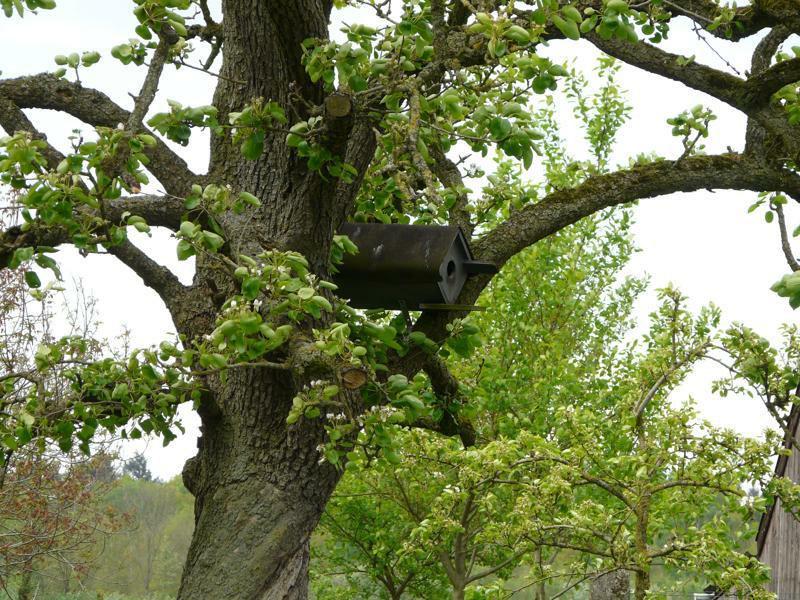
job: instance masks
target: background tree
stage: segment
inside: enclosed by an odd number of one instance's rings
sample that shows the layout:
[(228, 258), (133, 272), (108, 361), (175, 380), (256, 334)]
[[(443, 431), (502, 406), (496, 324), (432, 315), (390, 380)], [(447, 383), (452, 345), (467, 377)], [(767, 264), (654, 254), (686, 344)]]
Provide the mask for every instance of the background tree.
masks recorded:
[(123, 469), (123, 474), (135, 479), (146, 481), (152, 481), (153, 479), (152, 475), (148, 467), (146, 457), (141, 453), (137, 453), (132, 457), (124, 462)]
[[(110, 486), (110, 480), (97, 476), (113, 459), (106, 444), (97, 444), (95, 457), (88, 458), (78, 453), (63, 453), (40, 437), (37, 445), (19, 444), (30, 437), (24, 424), (15, 434), (6, 436), (3, 465), (0, 475), (0, 581), (4, 588), (14, 587), (20, 600), (34, 598), (41, 585), (41, 573), (57, 564), (67, 580), (84, 577), (97, 555), (97, 548), (102, 539), (118, 530), (125, 523), (120, 513), (106, 509), (102, 501)], [(96, 331), (93, 300), (81, 293), (74, 304), (68, 305), (55, 289), (43, 291), (36, 299), (30, 295), (22, 273), (5, 270), (0, 281), (0, 355), (4, 376), (4, 416), (31, 425), (34, 419), (20, 405), (42, 377), (35, 365), (35, 351), (41, 343), (51, 342), (58, 328), (83, 336), (87, 341), (82, 359), (90, 360), (100, 343), (94, 339)], [(65, 394), (58, 372), (46, 374), (54, 394)], [(65, 319), (59, 323), (55, 312), (60, 310)], [(7, 198), (8, 206), (14, 202), (14, 198)]]
[[(670, 395), (720, 336), (717, 310), (705, 309), (695, 318), (684, 309), (684, 300), (675, 290), (666, 290), (648, 334), (638, 343), (607, 339), (607, 359), (590, 364), (572, 386), (575, 368), (548, 378), (565, 391), (543, 397), (551, 413), (536, 405), (541, 379), (516, 378), (518, 398), (506, 391), (503, 433), (487, 443), (478, 429), (479, 447), (462, 450), (455, 441), (420, 432), (403, 436), (401, 467), (383, 461), (349, 470), (328, 507), (321, 523), (336, 551), (326, 554), (324, 568), (335, 572), (348, 566), (380, 581), (380, 573), (362, 567), (390, 556), (396, 563), (407, 557), (414, 559), (407, 577), (447, 577), (451, 593), (427, 588), (418, 596), (413, 589), (404, 590), (410, 597), (506, 597), (515, 589), (534, 588), (538, 598), (560, 597), (577, 588), (576, 599), (584, 596), (588, 580), (621, 570), (633, 574), (636, 599), (673, 590), (655, 585), (652, 576), (655, 567), (665, 568), (700, 589), (712, 582), (721, 590), (739, 590), (750, 598), (771, 598), (761, 587), (768, 577), (767, 569), (749, 554), (756, 524), (752, 516), (764, 505), (748, 494), (747, 485), (757, 480), (765, 491), (775, 487), (771, 469), (781, 436), (771, 431), (764, 442), (742, 437), (699, 420), (690, 403), (674, 406)], [(540, 313), (535, 303), (517, 316), (515, 331), (535, 330)], [(538, 360), (550, 367), (550, 354), (537, 355), (534, 345), (527, 356), (513, 355), (534, 370)], [(510, 581), (515, 565), (530, 564), (530, 575)], [(392, 519), (360, 518), (381, 510)], [(438, 557), (440, 564), (416, 558)], [(508, 344), (508, 334), (498, 340), (499, 345)], [(468, 586), (482, 588), (470, 596)], [(526, 424), (515, 431), (513, 421)]]
[[(313, 591), (319, 600), (370, 597), (397, 600), (406, 597), (443, 597), (449, 594), (445, 575), (438, 566), (440, 557), (427, 545), (416, 551), (406, 551), (404, 544), (411, 536), (417, 523), (400, 500), (400, 495), (407, 491), (403, 479), (392, 479), (390, 475), (378, 476), (370, 470), (363, 472), (359, 470), (345, 480), (323, 516), (319, 533), (312, 544)], [(415, 492), (411, 501), (422, 503), (425, 499)], [(416, 514), (416, 505), (410, 507)]]
[[(383, 556), (404, 567), (404, 578), (447, 579), (450, 590), (437, 591), (428, 583), (417, 597), (462, 597), (468, 589), (510, 574), (536, 547), (522, 532), (536, 516), (536, 508), (521, 512), (517, 508), (527, 491), (512, 465), (526, 453), (512, 442), (523, 430), (548, 434), (554, 426), (551, 416), (558, 406), (573, 404), (583, 388), (593, 386), (599, 365), (611, 360), (620, 336), (629, 329), (629, 312), (644, 283), (620, 274), (634, 250), (628, 233), (631, 223), (628, 211), (620, 210), (599, 218), (589, 218), (562, 231), (515, 258), (479, 299), (489, 309), (470, 318), (485, 340), (477, 352), (457, 340), (445, 346), (449, 365), (465, 385), (459, 393), (470, 400), (462, 414), (469, 415), (475, 429), (477, 447), (464, 454), (460, 444), (421, 433), (401, 437), (403, 465), (375, 464), (347, 473), (322, 518), (323, 546), (331, 548), (316, 570), (338, 572), (348, 568), (372, 575), (363, 565), (380, 563)], [(615, 82), (616, 68), (611, 60), (601, 61), (598, 84), (590, 87), (580, 74), (572, 73), (568, 94), (586, 136), (592, 160), (578, 161), (570, 156), (561, 137), (552, 101), (533, 120), (546, 134), (543, 145), (545, 181), (523, 181), (511, 162), (502, 163), (486, 188), (485, 212), (555, 188), (567, 186), (605, 168), (604, 161), (629, 110)], [(382, 520), (368, 515), (378, 515), (379, 511), (399, 516)], [(316, 586), (328, 586), (330, 579), (322, 576)], [(550, 581), (543, 575), (541, 587)], [(552, 560), (552, 551), (542, 561)]]
[(0, 506), (3, 516), (1, 525), (3, 542), (0, 546), (2, 565), (0, 577), (4, 587), (16, 589), (18, 600), (29, 600), (36, 597), (40, 588), (43, 573), (55, 569), (59, 571), (68, 590), (69, 582), (84, 579), (99, 555), (98, 548), (104, 539), (124, 526), (124, 516), (105, 505), (102, 499), (108, 490), (108, 484), (92, 477), (93, 460), (65, 457), (55, 453), (18, 454), (10, 461), (5, 481), (0, 491)]
[[(126, 362), (108, 359), (80, 365), (81, 342), (73, 337), (42, 348), (37, 357), (42, 372), (67, 361), (70, 401), (54, 403), (52, 388), (38, 381), (18, 418), (4, 419), (1, 439), (49, 436), (68, 446), (74, 434), (88, 438), (100, 426), (137, 437), (143, 431), (171, 437), (176, 405), (193, 400), (204, 423), (199, 455), (187, 464), (183, 480), (196, 498), (196, 526), (179, 597), (305, 598), (308, 540), (350, 452), (394, 456), (392, 432), (399, 425), (366, 408), (378, 404), (400, 407), (405, 420), (471, 440), (470, 425), (451, 400), (455, 383), (435, 355), (407, 349), (469, 335), (450, 313), (421, 314), (408, 329), (403, 320), (372, 322), (332, 298), (327, 284), (330, 251), (348, 247), (333, 235), (345, 220), (448, 222), (462, 227), (479, 257), (502, 266), (516, 254), (568, 225), (605, 208), (675, 191), (742, 189), (798, 196), (796, 106), (800, 59), (775, 54), (799, 23), (792, 0), (736, 8), (692, 0), (630, 6), (622, 0), (568, 4), (545, 0), (521, 9), (512, 2), (427, 0), (352, 2), (373, 10), (376, 25), (346, 25), (346, 41), (330, 39), (331, 10), (352, 4), (343, 0), (222, 0), (222, 16), (203, 0), (136, 0), (131, 25), (138, 37), (115, 48), (111, 54), (125, 65), (148, 65), (144, 82), (128, 112), (101, 93), (71, 81), (100, 58), (97, 53), (58, 55), (59, 72), (0, 80), (0, 125), (8, 133), (0, 157), (2, 180), (21, 190), (24, 222), (1, 236), (3, 264), (54, 269), (53, 246), (70, 243), (86, 253), (106, 250), (136, 272), (164, 301), (183, 343), (137, 352)], [(502, 204), (485, 211), (455, 153), (497, 150), (530, 168), (541, 137), (524, 106), (564, 77), (564, 68), (537, 53), (544, 41), (583, 38), (616, 58), (704, 92), (744, 113), (749, 121), (745, 151), (708, 156), (697, 153), (711, 117), (703, 108), (678, 115), (673, 126), (686, 150), (675, 159), (642, 161), (511, 206)], [(143, 126), (166, 65), (189, 62), (190, 42), (210, 45), (207, 71), (221, 58), (213, 106), (188, 107), (175, 103), (147, 123), (163, 136), (186, 145), (194, 128), (212, 129), (208, 173), (195, 175), (172, 149)], [(663, 51), (658, 45), (678, 16), (734, 42), (770, 29), (755, 52), (752, 69), (745, 79)], [(128, 226), (146, 232), (151, 225), (175, 231), (179, 258), (198, 257), (194, 281), (187, 286), (126, 238)], [(70, 113), (96, 130), (60, 151), (43, 139), (23, 110), (42, 107)], [(410, 379), (423, 370), (432, 388), (420, 398), (410, 384), (386, 390), (383, 369)], [(54, 0), (0, 1), (8, 17), (56, 8)], [(365, 368), (368, 383), (359, 391), (340, 386), (342, 370)], [(473, 303), (490, 278), (473, 278), (458, 300)], [(140, 194), (148, 171), (158, 182), (153, 194)], [(25, 280), (36, 290), (42, 279), (31, 270)], [(328, 461), (318, 461), (320, 444)]]
[[(755, 531), (754, 519), (730, 520), (729, 515), (745, 515), (756, 508), (747, 502), (746, 484), (756, 480), (766, 485), (772, 476), (772, 459), (779, 446), (778, 434), (770, 432), (764, 442), (742, 437), (698, 419), (690, 403), (673, 407), (669, 394), (704, 356), (704, 349), (713, 342), (718, 315), (715, 310), (703, 310), (694, 318), (684, 308), (685, 299), (673, 290), (664, 290), (662, 306), (651, 317), (651, 328), (639, 350), (620, 353), (615, 377), (607, 392), (615, 399), (611, 406), (590, 402), (557, 409), (552, 439), (561, 450), (552, 455), (555, 469), (549, 470), (541, 486), (547, 489), (547, 477), (553, 477), (552, 485), (561, 486), (568, 480), (577, 492), (568, 498), (567, 510), (553, 521), (533, 525), (531, 533), (540, 545), (550, 545), (601, 558), (605, 573), (622, 568), (634, 574), (634, 598), (645, 598), (652, 589), (651, 573), (656, 564), (679, 569), (683, 578), (714, 582), (722, 590), (745, 590), (747, 597), (771, 597), (759, 588), (767, 579), (766, 569), (747, 553)], [(545, 460), (551, 450), (533, 451), (534, 460)]]
[(109, 506), (129, 517), (129, 523), (123, 535), (113, 536), (105, 541), (102, 558), (90, 574), (89, 585), (101, 592), (119, 591), (136, 596), (146, 597), (155, 593), (175, 596), (177, 591), (182, 564), (192, 532), (191, 499), (178, 478), (166, 483), (127, 476), (122, 478), (105, 499)]

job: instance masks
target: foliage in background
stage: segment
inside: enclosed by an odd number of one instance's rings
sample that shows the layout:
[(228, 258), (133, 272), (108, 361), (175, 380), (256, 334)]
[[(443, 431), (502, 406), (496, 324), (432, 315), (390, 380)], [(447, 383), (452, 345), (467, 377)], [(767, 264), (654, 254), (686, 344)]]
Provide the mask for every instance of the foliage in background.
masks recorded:
[[(754, 517), (764, 505), (745, 495), (745, 485), (757, 480), (767, 486), (779, 440), (773, 433), (762, 444), (700, 421), (691, 403), (673, 404), (670, 394), (698, 362), (714, 351), (727, 352), (720, 342), (719, 313), (711, 307), (691, 316), (678, 291), (661, 290), (661, 306), (644, 337), (631, 341), (633, 304), (644, 288), (644, 280), (621, 275), (632, 254), (629, 211), (620, 210), (580, 221), (513, 258), (480, 299), (490, 309), (471, 318), (486, 342), (468, 358), (451, 357), (450, 364), (470, 402), (465, 412), (476, 426), (477, 446), (463, 449), (458, 442), (418, 430), (401, 435), (400, 465), (379, 461), (352, 464), (325, 511), (315, 554), (313, 587), (320, 598), (506, 598), (514, 592), (540, 600), (556, 595), (583, 599), (593, 576), (621, 568), (633, 574), (636, 597), (671, 590), (699, 590), (714, 581), (722, 589), (747, 588), (753, 598), (769, 596), (759, 590), (766, 580), (766, 569), (745, 554), (754, 533)], [(604, 60), (599, 69), (606, 82), (594, 96), (587, 93), (585, 80), (574, 73), (569, 91), (594, 160), (575, 161), (564, 150), (552, 109), (536, 114), (547, 134), (542, 142), (547, 180), (535, 185), (501, 161), (484, 198), (495, 209), (514, 210), (507, 200), (537, 196), (537, 187), (554, 190), (606, 169), (616, 133), (629, 111), (614, 82), (615, 67)]]
[[(95, 486), (102, 485), (103, 494), (92, 497), (97, 509), (109, 515), (117, 515), (117, 527), (100, 537), (75, 529), (74, 536), (79, 541), (69, 554), (39, 556), (34, 570), (4, 579), (6, 588), (15, 600), (29, 600), (34, 597), (43, 600), (164, 600), (176, 596), (184, 560), (194, 525), (192, 513), (192, 499), (178, 478), (166, 482), (143, 478), (139, 479), (120, 474), (129, 464), (146, 465), (138, 454), (127, 461), (92, 472), (86, 476)], [(75, 485), (83, 480), (63, 471), (59, 477)], [(65, 562), (80, 551), (85, 554), (85, 560), (79, 564), (74, 560)], [(42, 523), (42, 515), (38, 512), (30, 521)], [(86, 518), (96, 516), (88, 512)]]

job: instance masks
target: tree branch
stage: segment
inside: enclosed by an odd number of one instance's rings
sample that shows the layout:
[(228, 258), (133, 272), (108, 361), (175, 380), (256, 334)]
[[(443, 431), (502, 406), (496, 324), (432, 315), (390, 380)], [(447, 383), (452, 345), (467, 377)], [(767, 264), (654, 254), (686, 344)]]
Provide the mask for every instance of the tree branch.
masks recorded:
[(120, 244), (109, 247), (107, 252), (114, 256), (136, 273), (143, 280), (144, 284), (154, 290), (162, 299), (172, 313), (175, 304), (184, 294), (188, 290), (170, 270), (154, 261), (143, 251), (127, 239)]
[(169, 50), (169, 45), (163, 37), (159, 42), (153, 54), (146, 76), (139, 94), (135, 99), (134, 107), (128, 118), (126, 126), (126, 130), (132, 133), (137, 133), (142, 126), (142, 122), (155, 98), (160, 80)]
[(172, 196), (151, 195), (145, 194), (123, 197), (107, 202), (106, 209), (106, 214), (109, 219), (117, 224), (122, 223), (122, 214), (126, 212), (143, 217), (150, 226), (166, 228), (177, 232), (182, 221), (182, 216), (186, 212), (183, 199)]
[[(0, 127), (10, 135), (20, 131), (28, 132), (36, 139), (47, 142), (46, 136), (37, 130), (21, 109), (11, 101), (0, 96)], [(64, 155), (54, 148), (51, 144), (47, 143), (47, 146), (43, 149), (42, 154), (47, 161), (51, 168), (55, 168), (63, 159)]]
[(645, 42), (632, 43), (616, 39), (604, 40), (599, 35), (592, 33), (585, 36), (589, 41), (602, 51), (629, 64), (684, 84), (692, 88), (706, 93), (736, 108), (744, 110), (744, 98), (746, 94), (746, 81), (730, 74), (668, 52)]
[(748, 90), (748, 101), (754, 105), (768, 103), (773, 94), (787, 85), (800, 81), (800, 58), (794, 58), (779, 63), (754, 76), (750, 77), (747, 81), (746, 86)]
[(794, 273), (795, 272), (800, 271), (800, 264), (795, 257), (791, 247), (788, 235), (784, 212), (781, 204), (775, 204), (774, 209), (777, 214), (780, 233), (782, 250), (786, 259), (787, 263)]
[[(142, 195), (121, 198), (107, 203), (105, 216), (114, 224), (122, 224), (122, 215), (126, 212), (143, 217), (152, 226), (162, 226), (174, 230), (179, 228), (183, 211), (183, 204), (181, 199), (169, 197)], [(0, 232), (0, 268), (6, 268), (15, 250), (24, 247), (50, 246), (54, 247), (69, 243), (71, 239), (69, 232), (62, 228), (41, 225), (34, 221), (28, 230), (24, 231), (18, 225)]]
[(469, 584), (494, 574), (517, 560), (529, 552), (529, 548), (511, 555), (507, 558), (493, 567), (489, 567), (478, 573), (467, 578), (466, 583)]
[(688, 353), (682, 359), (675, 362), (667, 371), (663, 372), (656, 382), (652, 385), (648, 391), (637, 403), (634, 408), (633, 413), (637, 424), (641, 424), (641, 419), (644, 411), (652, 400), (663, 386), (669, 381), (670, 377), (704, 352), (709, 347), (709, 342), (705, 342)]
[(760, 74), (769, 69), (771, 64), (772, 59), (782, 43), (791, 35), (791, 31), (786, 27), (782, 25), (778, 25), (771, 30), (759, 43), (753, 53), (751, 64), (751, 76)]
[[(119, 123), (126, 124), (130, 118), (130, 113), (120, 107), (103, 93), (56, 77), (50, 74), (44, 73), (38, 75), (28, 76), (12, 79), (0, 80), (0, 97), (6, 98), (22, 109), (30, 108), (49, 109), (67, 113), (90, 125), (98, 127), (116, 127)], [(151, 161), (148, 168), (170, 194), (184, 196), (198, 177), (189, 170), (184, 160), (167, 147), (168, 146), (158, 138), (156, 146), (146, 152)]]
[[(437, 396), (447, 403), (461, 404), (461, 396), (458, 382), (449, 370), (443, 360), (437, 356), (424, 355), (427, 357), (422, 367), (429, 378), (433, 389)], [(474, 446), (476, 442), (476, 433), (471, 422), (455, 414), (445, 405), (442, 418), (437, 422), (417, 422), (415, 426), (433, 430), (448, 436), (459, 435), (464, 447)]]
[(464, 181), (458, 166), (437, 146), (433, 146), (430, 151), (433, 162), (431, 169), (439, 180), (445, 187), (453, 189), (456, 193), (457, 198), (449, 213), (450, 224), (460, 227), (468, 240), (472, 237), (473, 229), (468, 208), (468, 194), (464, 193)]
[[(772, 29), (759, 43), (753, 53), (751, 61), (751, 77), (760, 75), (769, 69), (772, 59), (782, 43), (792, 34), (788, 27), (780, 25)], [(771, 138), (763, 125), (750, 116), (747, 121), (745, 140), (745, 152), (762, 162), (772, 162), (775, 158), (780, 165), (780, 153), (776, 158)]]
[[(759, 2), (754, 2), (747, 6), (740, 7), (735, 10), (734, 23), (731, 27), (720, 27), (708, 32), (722, 39), (737, 41), (755, 34), (765, 28), (773, 26), (779, 22), (775, 16), (761, 10), (758, 6)], [(705, 28), (721, 14), (723, 7), (717, 0), (670, 0), (665, 3), (665, 8), (674, 14), (688, 18)]]
[[(575, 188), (555, 191), (538, 203), (527, 206), (490, 232), (474, 245), (475, 254), (481, 258), (502, 265), (514, 254), (582, 218), (605, 208), (641, 199), (679, 192), (690, 192), (702, 189), (734, 189), (760, 191), (784, 191), (793, 195), (800, 192), (800, 175), (768, 168), (741, 154), (722, 155), (689, 157), (681, 161), (664, 160), (608, 174), (591, 177)], [(474, 290), (468, 297), (459, 299), (460, 303), (474, 301)]]

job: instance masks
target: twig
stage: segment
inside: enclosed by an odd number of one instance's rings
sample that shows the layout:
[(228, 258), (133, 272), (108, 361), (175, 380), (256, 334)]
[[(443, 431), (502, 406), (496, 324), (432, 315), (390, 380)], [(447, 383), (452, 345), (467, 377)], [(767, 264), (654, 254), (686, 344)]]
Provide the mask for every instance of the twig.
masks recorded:
[(781, 240), (782, 249), (787, 262), (793, 272), (800, 271), (800, 265), (794, 256), (791, 247), (790, 241), (788, 236), (784, 212), (781, 204), (774, 204), (773, 209), (777, 214)]
[(694, 358), (703, 353), (709, 347), (709, 342), (705, 342), (693, 350), (682, 359), (675, 362), (671, 368), (662, 374), (649, 390), (645, 396), (643, 396), (634, 408), (634, 415), (637, 422), (641, 419), (642, 413), (661, 388), (673, 374), (688, 363)]
[(142, 122), (157, 93), (158, 85), (169, 50), (169, 44), (163, 39), (161, 39), (154, 53), (146, 76), (140, 92), (136, 98), (134, 108), (130, 114), (126, 128), (129, 132), (134, 133), (142, 126)]

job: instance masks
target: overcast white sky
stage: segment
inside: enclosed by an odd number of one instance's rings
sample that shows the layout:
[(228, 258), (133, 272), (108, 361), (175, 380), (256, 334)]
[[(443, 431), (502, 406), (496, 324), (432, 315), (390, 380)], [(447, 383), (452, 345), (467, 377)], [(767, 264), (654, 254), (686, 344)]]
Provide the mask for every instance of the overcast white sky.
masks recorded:
[[(628, 268), (632, 274), (650, 273), (654, 289), (672, 282), (689, 296), (695, 308), (712, 301), (722, 308), (725, 322), (743, 321), (769, 338), (777, 341), (780, 324), (797, 319), (787, 302), (771, 292), (768, 287), (787, 270), (781, 255), (776, 224), (767, 225), (761, 216), (745, 212), (755, 194), (734, 192), (697, 192), (644, 200), (636, 210), (635, 237), (642, 250)], [(7, 77), (54, 70), (54, 55), (95, 50), (105, 53), (102, 61), (81, 75), (85, 85), (101, 89), (126, 108), (132, 104), (127, 94), (138, 90), (144, 71), (122, 66), (108, 55), (110, 48), (134, 35), (129, 3), (104, 0), (60, 0), (58, 9), (22, 19), (0, 19), (0, 72)], [(662, 156), (677, 157), (683, 149), (664, 121), (699, 102), (711, 107), (719, 118), (712, 125), (709, 153), (743, 148), (744, 117), (719, 102), (676, 83), (624, 66), (620, 80), (634, 106), (631, 122), (621, 132), (615, 158), (620, 163), (641, 152), (657, 151)], [(62, 259), (70, 272), (84, 279), (86, 285), (99, 300), (104, 334), (114, 338), (125, 325), (131, 329), (135, 346), (155, 344), (174, 332), (169, 317), (158, 298), (121, 264), (109, 257), (80, 258), (71, 250), (63, 250)], [(730, 426), (750, 435), (758, 435), (770, 421), (755, 399), (715, 399), (707, 389), (715, 371), (710, 368), (701, 370), (676, 395), (676, 399), (690, 394), (699, 401), (703, 414), (717, 424)], [(167, 69), (152, 112), (164, 111), (167, 98), (191, 105), (210, 103), (214, 80), (192, 71)], [(152, 471), (165, 479), (179, 473), (185, 459), (194, 454), (197, 429), (197, 417), (186, 410), (187, 434), (164, 449), (157, 439), (146, 447)], [(666, 48), (674, 52), (695, 54), (698, 61), (723, 69), (724, 62), (697, 39), (688, 26), (676, 25)], [(555, 42), (543, 52), (558, 62), (572, 58), (589, 75), (598, 54), (588, 43)], [(47, 111), (31, 111), (31, 116), (53, 143), (63, 148), (70, 130), (81, 125), (70, 118)], [(136, 239), (188, 281), (192, 266), (174, 259), (174, 244), (166, 233), (158, 232), (150, 240), (140, 235)], [(746, 71), (756, 38), (740, 45), (713, 39), (713, 47), (740, 72)], [(190, 151), (180, 150), (195, 170), (203, 173), (207, 159), (206, 149), (196, 139)], [(583, 144), (575, 126), (564, 123), (576, 155)], [(642, 319), (656, 305), (652, 292), (639, 306)], [(800, 220), (800, 211), (787, 213), (792, 229)], [(360, 17), (352, 11), (340, 17), (351, 23)]]

